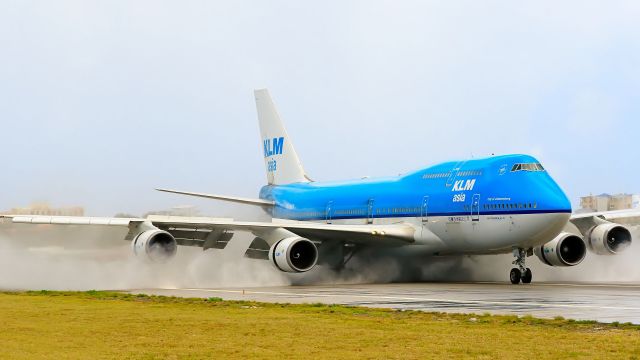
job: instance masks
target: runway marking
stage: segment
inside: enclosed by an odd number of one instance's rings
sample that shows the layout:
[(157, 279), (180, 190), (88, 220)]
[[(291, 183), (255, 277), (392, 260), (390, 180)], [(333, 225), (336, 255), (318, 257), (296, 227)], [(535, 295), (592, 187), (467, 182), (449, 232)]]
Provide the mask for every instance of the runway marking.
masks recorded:
[(272, 292), (262, 291), (238, 290), (207, 289), (163, 289), (166, 290), (175, 290), (226, 293), (231, 293), (249, 295), (253, 294), (262, 295), (297, 296), (302, 297), (355, 297), (359, 298), (410, 301), (435, 302), (442, 302), (456, 304), (464, 304), (515, 306), (525, 306), (555, 308), (570, 308), (593, 309), (624, 310), (631, 310), (640, 311), (640, 307), (623, 307), (594, 305), (572, 304), (545, 303), (529, 302), (513, 302), (495, 301), (473, 300), (463, 300), (413, 297), (367, 295), (350, 293), (346, 294), (332, 294), (300, 293)]

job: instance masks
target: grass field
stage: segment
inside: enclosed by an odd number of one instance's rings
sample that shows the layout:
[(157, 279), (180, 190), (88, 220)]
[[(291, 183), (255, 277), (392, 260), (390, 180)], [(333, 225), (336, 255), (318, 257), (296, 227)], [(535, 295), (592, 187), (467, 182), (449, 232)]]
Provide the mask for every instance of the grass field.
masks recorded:
[(93, 291), (89, 292), (48, 292), (0, 293), (0, 358), (140, 358), (144, 359), (203, 358), (344, 359), (502, 358), (541, 359), (574, 358), (593, 358), (640, 359), (640, 327), (627, 324), (605, 324), (558, 319), (542, 320), (529, 317), (474, 315), (458, 315), (310, 304), (306, 305), (291, 305), (221, 301), (218, 297), (204, 300), (144, 296)]

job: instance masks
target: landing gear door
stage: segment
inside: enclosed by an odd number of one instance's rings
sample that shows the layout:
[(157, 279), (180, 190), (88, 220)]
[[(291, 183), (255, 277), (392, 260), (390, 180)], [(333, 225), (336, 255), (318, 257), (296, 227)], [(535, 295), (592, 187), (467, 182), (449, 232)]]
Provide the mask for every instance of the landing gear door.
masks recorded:
[(474, 221), (479, 221), (480, 219), (479, 213), (480, 211), (480, 194), (474, 194), (472, 199), (471, 214), (471, 220)]
[(332, 222), (332, 221), (333, 201), (329, 201), (326, 207), (325, 219), (327, 224), (331, 224)]
[(423, 223), (428, 222), (428, 208), (429, 196), (424, 196), (422, 201), (421, 212), (421, 218)]

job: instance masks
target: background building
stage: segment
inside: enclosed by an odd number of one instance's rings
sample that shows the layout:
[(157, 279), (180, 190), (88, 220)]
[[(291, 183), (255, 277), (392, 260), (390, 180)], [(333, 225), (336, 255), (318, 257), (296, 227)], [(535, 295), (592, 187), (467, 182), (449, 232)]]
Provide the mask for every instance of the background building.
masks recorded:
[(79, 206), (70, 207), (62, 208), (54, 208), (50, 207), (48, 203), (44, 202), (33, 202), (30, 206), (13, 208), (8, 211), (2, 212), (3, 214), (22, 215), (37, 215), (60, 216), (84, 216), (84, 208)]
[(624, 194), (618, 194), (612, 195), (604, 193), (599, 195), (591, 195), (580, 198), (580, 204), (581, 208), (578, 212), (597, 211), (605, 211), (629, 209), (639, 206), (640, 199), (640, 195)]
[(193, 217), (201, 215), (197, 207), (189, 205), (182, 205), (180, 206), (176, 206), (168, 210), (152, 211), (148, 212), (142, 216), (145, 218), (150, 215), (180, 216)]

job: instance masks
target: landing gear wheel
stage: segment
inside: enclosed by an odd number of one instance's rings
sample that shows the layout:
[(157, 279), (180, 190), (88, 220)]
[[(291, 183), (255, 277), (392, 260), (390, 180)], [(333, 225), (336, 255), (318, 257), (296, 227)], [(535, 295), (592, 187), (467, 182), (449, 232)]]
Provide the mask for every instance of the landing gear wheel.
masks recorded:
[(510, 272), (510, 280), (512, 284), (519, 284), (521, 280), (521, 271), (517, 268), (512, 268)]
[(531, 255), (534, 251), (531, 249), (527, 250), (523, 248), (513, 248), (513, 254), (517, 259), (511, 263), (517, 267), (511, 270), (510, 275), (510, 280), (512, 284), (518, 284), (521, 282), (527, 284), (531, 282), (532, 278), (532, 274), (530, 269), (526, 267), (525, 263), (526, 261), (526, 257)]
[(527, 284), (531, 283), (532, 279), (532, 273), (530, 269), (528, 268), (527, 267), (521, 279), (523, 284)]

